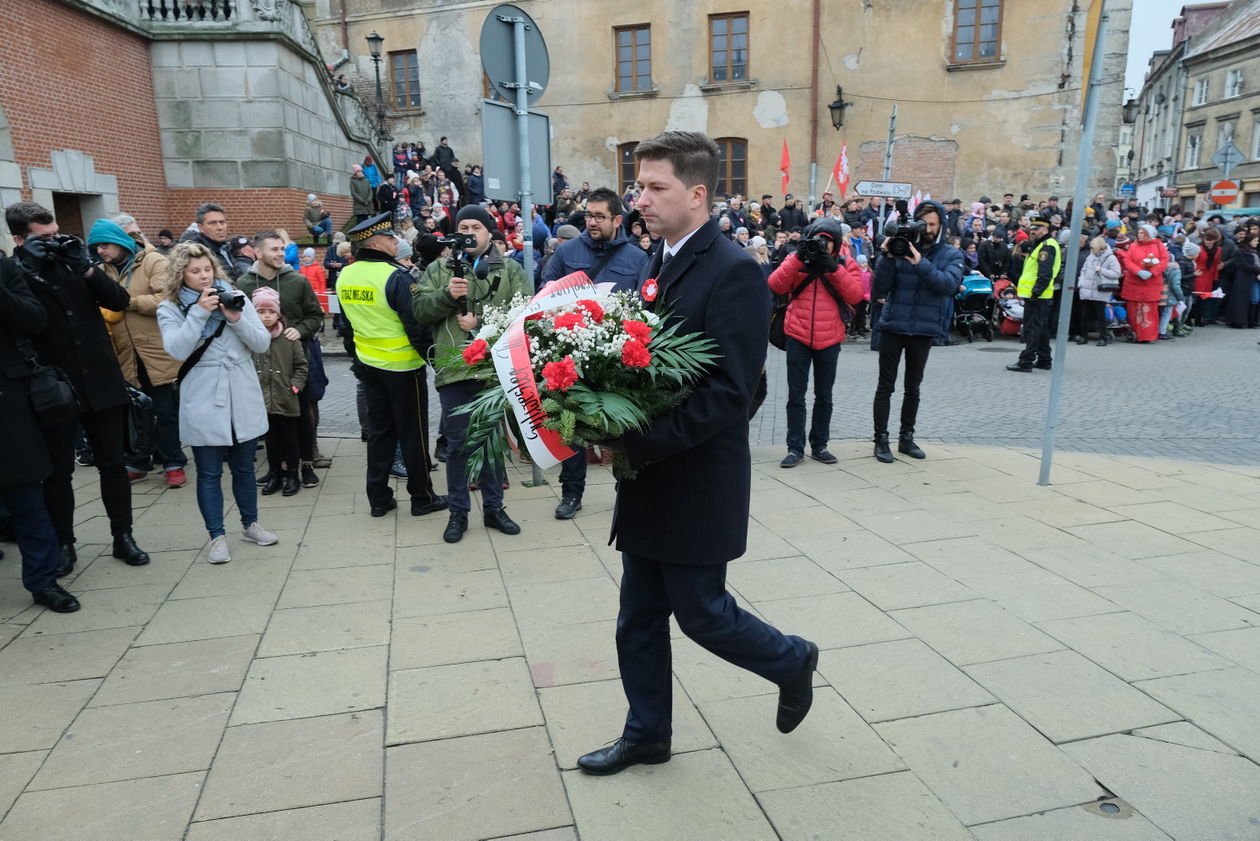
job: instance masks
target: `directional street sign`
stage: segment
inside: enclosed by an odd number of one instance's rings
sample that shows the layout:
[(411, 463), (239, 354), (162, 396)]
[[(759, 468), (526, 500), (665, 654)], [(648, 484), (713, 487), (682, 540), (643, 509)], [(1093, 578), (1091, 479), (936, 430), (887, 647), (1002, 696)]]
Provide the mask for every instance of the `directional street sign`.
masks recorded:
[(1119, 190), (1119, 195), (1124, 196), (1136, 196), (1136, 185), (1132, 184), (1121, 184)]
[(1209, 193), (1209, 198), (1214, 204), (1222, 206), (1232, 204), (1237, 198), (1239, 190), (1239, 184), (1233, 181), (1223, 180), (1213, 184)]
[(1227, 179), (1232, 168), (1240, 164), (1244, 161), (1244, 155), (1233, 142), (1228, 142), (1218, 149), (1216, 153), (1212, 156), (1211, 161), (1224, 172)]
[(865, 196), (879, 196), (903, 199), (909, 199), (912, 194), (912, 184), (899, 182), (882, 182), (864, 181), (858, 183), (855, 188), (857, 194)]

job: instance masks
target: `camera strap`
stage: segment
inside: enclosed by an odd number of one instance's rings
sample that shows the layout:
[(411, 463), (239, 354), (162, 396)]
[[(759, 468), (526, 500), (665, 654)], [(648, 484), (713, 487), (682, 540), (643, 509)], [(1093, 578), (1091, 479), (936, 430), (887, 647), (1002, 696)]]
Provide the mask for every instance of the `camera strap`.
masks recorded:
[(219, 324), (215, 332), (203, 341), (181, 365), (175, 381), (177, 387), (188, 374), (200, 361), (213, 341), (223, 333), (227, 325), (226, 319)]
[(601, 257), (594, 265), (588, 273), (588, 277), (592, 283), (596, 283), (599, 276), (611, 261), (620, 247), (624, 246), (627, 243), (623, 243), (615, 247), (611, 246), (607, 247)]

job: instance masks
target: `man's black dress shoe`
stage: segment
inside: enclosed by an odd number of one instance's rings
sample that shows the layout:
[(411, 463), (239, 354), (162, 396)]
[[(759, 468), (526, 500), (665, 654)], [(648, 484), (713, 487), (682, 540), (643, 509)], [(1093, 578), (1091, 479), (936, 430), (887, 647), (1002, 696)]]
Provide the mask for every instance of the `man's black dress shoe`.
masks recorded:
[(150, 557), (147, 553), (140, 549), (134, 540), (131, 532), (124, 532), (114, 537), (113, 548), (113, 557), (122, 560), (127, 564), (133, 566), (147, 565), (150, 561)]
[(370, 509), (370, 516), (379, 518), (384, 516), (389, 512), (397, 509), (397, 500), (391, 496), (388, 500), (378, 505), (373, 505)]
[(671, 745), (669, 740), (652, 743), (635, 743), (623, 738), (617, 740), (611, 745), (581, 756), (577, 761), (578, 767), (587, 774), (596, 775), (609, 775), (617, 773), (635, 764), (661, 764), (669, 761)]
[(1041, 363), (1035, 363), (1033, 367), (1039, 370), (1045, 370), (1047, 371), (1052, 370), (1052, 363), (1047, 363), (1043, 362)]
[(484, 511), (483, 522), (487, 528), (494, 528), (507, 535), (514, 535), (519, 534), (521, 530), (520, 526), (511, 519), (503, 508), (499, 508)]
[(776, 725), (779, 731), (786, 734), (792, 732), (804, 719), (812, 706), (813, 694), (812, 677), (817, 665), (819, 654), (818, 645), (807, 641), (808, 650), (805, 662), (797, 676), (788, 682), (781, 685), (776, 720)]
[(433, 502), (427, 503), (418, 503), (414, 500), (411, 504), (411, 516), (422, 516), (444, 510), (448, 510), (448, 501), (446, 496), (436, 496)]
[(70, 613), (80, 610), (80, 604), (77, 599), (56, 583), (41, 591), (33, 594), (34, 603), (45, 607), (57, 613)]
[(462, 538), (463, 534), (468, 528), (468, 517), (467, 512), (457, 511), (452, 511), (449, 517), (448, 524), (444, 531), (443, 538), (446, 543), (458, 543)]
[(1032, 371), (1032, 366), (1025, 366), (1018, 363), (1014, 363), (1006, 366), (1006, 370), (1016, 372), (1028, 373)]
[(55, 577), (60, 578), (70, 575), (74, 570), (77, 560), (77, 555), (74, 544), (61, 544), (60, 564), (55, 571)]

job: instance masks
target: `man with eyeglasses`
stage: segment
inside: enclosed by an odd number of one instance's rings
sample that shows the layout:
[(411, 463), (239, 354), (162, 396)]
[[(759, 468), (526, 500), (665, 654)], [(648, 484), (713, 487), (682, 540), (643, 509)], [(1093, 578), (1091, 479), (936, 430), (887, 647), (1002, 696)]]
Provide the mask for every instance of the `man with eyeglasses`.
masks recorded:
[[(649, 259), (648, 254), (630, 242), (623, 229), (622, 204), (618, 195), (608, 187), (593, 190), (588, 200), (584, 231), (576, 238), (560, 244), (548, 261), (542, 276), (543, 284), (582, 270), (596, 283), (612, 282), (616, 291), (628, 291), (636, 288), (638, 278)], [(562, 498), (554, 513), (557, 519), (572, 519), (581, 508), (587, 470), (585, 453), (580, 452), (563, 461), (561, 472)]]

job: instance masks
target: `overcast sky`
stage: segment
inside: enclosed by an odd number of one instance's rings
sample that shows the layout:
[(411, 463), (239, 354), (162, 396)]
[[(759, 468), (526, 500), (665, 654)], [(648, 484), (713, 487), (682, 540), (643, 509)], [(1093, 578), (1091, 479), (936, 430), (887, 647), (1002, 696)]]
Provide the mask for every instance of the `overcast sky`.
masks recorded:
[(1155, 50), (1170, 49), (1172, 35), (1171, 24), (1183, 6), (1197, 4), (1184, 0), (1133, 0), (1134, 8), (1130, 25), (1129, 53), (1124, 86), (1133, 88), (1135, 95), (1140, 92), (1150, 56)]

